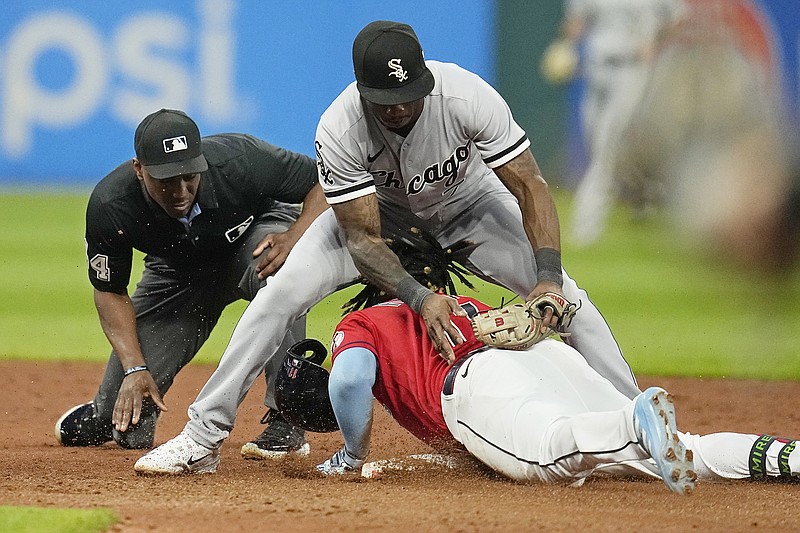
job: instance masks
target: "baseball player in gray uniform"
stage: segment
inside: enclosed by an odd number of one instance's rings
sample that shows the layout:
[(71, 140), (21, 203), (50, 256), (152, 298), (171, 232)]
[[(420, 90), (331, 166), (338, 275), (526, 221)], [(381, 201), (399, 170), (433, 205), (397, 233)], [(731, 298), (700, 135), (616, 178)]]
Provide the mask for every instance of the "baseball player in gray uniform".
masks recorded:
[[(632, 373), (600, 312), (561, 267), (559, 223), (554, 203), (529, 148), (530, 140), (514, 121), (506, 102), (486, 81), (456, 65), (424, 60), (421, 46), (411, 26), (379, 20), (364, 27), (353, 42), (356, 82), (347, 87), (321, 116), (315, 142), (319, 178), (331, 209), (320, 215), (299, 240), (283, 266), (257, 294), (241, 318), (218, 367), (189, 410), (190, 419), (181, 435), (139, 459), (134, 468), (141, 473), (211, 472), (217, 469), (220, 447), (235, 422), (235, 410), (221, 413), (227, 397), (243, 397), (267, 359), (275, 357), (286, 328), (313, 305), (361, 275), (383, 290), (400, 298), (421, 314), (437, 351), (450, 363), (454, 358), (453, 345), (465, 341), (449, 317), (465, 313), (452, 298), (432, 292), (411, 277), (381, 238), (402, 235), (412, 226), (429, 231), (443, 246), (463, 239), (472, 241), (461, 262), (483, 278), (506, 287), (528, 300), (550, 290), (583, 305), (568, 329), (568, 342), (622, 393), (631, 398), (640, 393)], [(247, 374), (245, 382), (234, 383), (225, 376)], [(548, 313), (545, 324), (555, 326), (558, 318)]]
[(676, 23), (683, 12), (681, 0), (567, 0), (563, 28), (564, 38), (576, 44), (580, 41), (584, 42), (582, 68), (587, 85), (581, 109), (585, 134), (590, 151), (589, 165), (576, 191), (573, 219), (573, 236), (577, 245), (588, 245), (596, 241), (602, 233), (609, 209), (617, 195), (620, 181), (617, 165), (623, 135), (644, 95), (656, 46), (666, 30)]

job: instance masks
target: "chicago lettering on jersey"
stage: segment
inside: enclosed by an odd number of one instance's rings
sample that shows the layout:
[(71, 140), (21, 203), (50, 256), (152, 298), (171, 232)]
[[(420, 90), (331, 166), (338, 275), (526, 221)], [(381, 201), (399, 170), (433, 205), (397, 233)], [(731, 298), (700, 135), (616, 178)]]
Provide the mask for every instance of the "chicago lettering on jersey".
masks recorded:
[(325, 163), (321, 152), (322, 146), (319, 141), (315, 141), (315, 146), (316, 160), (319, 174), (322, 178), (325, 183), (329, 185), (333, 185), (334, 181), (330, 174), (332, 173)]
[(427, 184), (432, 184), (445, 181), (444, 185), (448, 193), (452, 194), (463, 181), (462, 177), (459, 181), (458, 172), (461, 164), (469, 158), (470, 153), (468, 143), (456, 148), (448, 158), (440, 163), (433, 164), (426, 168), (421, 174), (417, 174), (409, 180), (406, 186), (406, 191), (409, 196), (420, 193)]
[(403, 188), (403, 181), (397, 176), (397, 172), (394, 170), (388, 171), (380, 170), (370, 172), (374, 179), (377, 187), (378, 186), (386, 188), (401, 189)]

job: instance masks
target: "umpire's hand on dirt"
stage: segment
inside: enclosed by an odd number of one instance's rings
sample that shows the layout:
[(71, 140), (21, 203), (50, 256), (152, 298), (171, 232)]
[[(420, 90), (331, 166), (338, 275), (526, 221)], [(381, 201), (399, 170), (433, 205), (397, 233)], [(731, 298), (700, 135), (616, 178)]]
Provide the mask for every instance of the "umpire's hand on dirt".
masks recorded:
[(283, 265), (289, 253), (296, 243), (299, 237), (295, 237), (293, 232), (284, 232), (282, 233), (274, 233), (266, 235), (260, 242), (253, 252), (253, 257), (257, 257), (261, 256), (259, 263), (256, 268), (258, 278), (262, 280), (274, 273)]
[(167, 407), (163, 402), (158, 389), (149, 371), (141, 371), (130, 374), (123, 379), (113, 411), (112, 423), (117, 431), (124, 432), (130, 426), (138, 423), (141, 415), (143, 397), (150, 397), (161, 410), (167, 411)]
[(458, 304), (455, 298), (435, 293), (425, 298), (421, 308), (420, 313), (426, 325), (429, 336), (434, 344), (435, 348), (442, 358), (446, 360), (448, 364), (453, 364), (455, 357), (452, 346), (466, 342), (458, 329), (454, 327), (450, 319), (450, 315), (467, 316), (465, 311)]
[[(538, 283), (526, 298), (526, 302), (530, 302), (538, 296), (547, 292), (552, 292), (561, 295), (563, 298), (563, 291), (561, 286), (551, 281), (543, 281)], [(558, 325), (559, 317), (553, 313), (554, 310), (548, 306), (544, 313), (541, 327), (541, 331), (544, 333), (549, 329), (555, 329)]]

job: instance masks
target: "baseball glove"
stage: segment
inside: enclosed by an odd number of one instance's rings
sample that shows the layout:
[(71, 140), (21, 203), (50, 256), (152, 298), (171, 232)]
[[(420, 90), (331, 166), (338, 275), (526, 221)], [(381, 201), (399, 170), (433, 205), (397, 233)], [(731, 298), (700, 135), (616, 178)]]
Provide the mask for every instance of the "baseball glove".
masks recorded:
[[(568, 301), (557, 293), (548, 292), (541, 295), (531, 301), (524, 304), (514, 304), (481, 312), (472, 319), (472, 325), (476, 338), (487, 345), (499, 348), (517, 350), (524, 350), (554, 333), (565, 335), (557, 331), (568, 326), (578, 309), (577, 305)], [(556, 329), (548, 328), (543, 331), (541, 327), (545, 311), (548, 307), (552, 309), (554, 316), (558, 316), (558, 323)]]

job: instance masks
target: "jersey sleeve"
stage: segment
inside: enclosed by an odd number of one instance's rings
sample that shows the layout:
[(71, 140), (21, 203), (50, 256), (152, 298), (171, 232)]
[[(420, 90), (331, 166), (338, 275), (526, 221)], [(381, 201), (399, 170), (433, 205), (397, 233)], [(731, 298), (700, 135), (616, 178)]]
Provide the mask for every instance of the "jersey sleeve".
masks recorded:
[(246, 159), (245, 170), (265, 199), (294, 204), (301, 203), (313, 186), (318, 182), (314, 160), (303, 154), (284, 149), (252, 136), (246, 136), (247, 141), (245, 145)]
[(90, 198), (86, 213), (86, 223), (85, 242), (89, 282), (99, 291), (124, 294), (130, 281), (133, 255), (133, 248), (127, 241), (123, 231), (119, 229), (105, 207), (93, 194)]
[(378, 355), (378, 341), (373, 333), (373, 324), (368, 318), (368, 314), (361, 312), (354, 312), (345, 316), (335, 329), (331, 344), (331, 360), (334, 361), (338, 354), (346, 349), (356, 347), (365, 348)]
[[(339, 97), (323, 115), (317, 128), (315, 142), (315, 149), (317, 161), (318, 179), (322, 186), (328, 203), (333, 204), (341, 203), (376, 192), (374, 179), (364, 166), (362, 150), (357, 139), (362, 136), (366, 143), (367, 134), (360, 135), (357, 130), (365, 126), (359, 122), (358, 115), (353, 103), (348, 101), (345, 93)], [(343, 126), (342, 121), (348, 121), (351, 116), (354, 123)], [(344, 128), (348, 134), (339, 132)]]
[(469, 127), (472, 139), (476, 146), (485, 164), (490, 168), (495, 168), (510, 161), (522, 153), (530, 146), (530, 142), (525, 132), (514, 120), (509, 106), (498, 92), (490, 85), (476, 75), (476, 82)]

